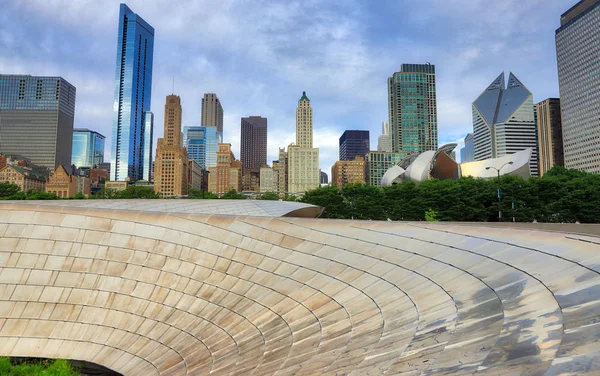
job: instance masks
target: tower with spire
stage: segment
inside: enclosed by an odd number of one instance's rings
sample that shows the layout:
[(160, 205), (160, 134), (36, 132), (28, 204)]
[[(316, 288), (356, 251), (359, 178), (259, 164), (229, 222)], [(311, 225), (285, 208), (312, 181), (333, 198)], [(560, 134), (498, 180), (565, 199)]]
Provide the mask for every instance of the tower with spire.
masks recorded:
[(296, 144), (293, 144), (288, 147), (288, 191), (293, 194), (303, 194), (305, 191), (318, 188), (320, 183), (319, 154), (319, 149), (313, 147), (313, 113), (310, 101), (304, 90), (302, 95), (298, 101), (298, 106), (296, 110)]

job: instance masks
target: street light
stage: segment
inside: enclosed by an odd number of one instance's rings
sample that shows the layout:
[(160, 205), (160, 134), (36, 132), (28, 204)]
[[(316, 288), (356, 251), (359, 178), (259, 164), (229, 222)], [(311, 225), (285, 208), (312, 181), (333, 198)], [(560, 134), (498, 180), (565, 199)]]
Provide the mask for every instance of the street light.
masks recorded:
[(500, 182), (500, 173), (503, 167), (507, 165), (511, 165), (514, 163), (511, 161), (504, 164), (499, 168), (496, 168), (492, 166), (489, 166), (485, 168), (486, 170), (493, 169), (497, 171), (497, 186), (498, 206), (498, 219), (500, 223), (502, 220), (501, 203)]

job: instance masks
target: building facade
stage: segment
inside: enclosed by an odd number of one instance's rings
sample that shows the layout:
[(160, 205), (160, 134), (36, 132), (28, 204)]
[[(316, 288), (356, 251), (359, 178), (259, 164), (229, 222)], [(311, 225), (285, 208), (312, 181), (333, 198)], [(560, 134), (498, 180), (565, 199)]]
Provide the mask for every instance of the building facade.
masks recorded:
[(231, 148), (231, 144), (227, 143), (220, 143), (217, 155), (217, 166), (209, 168), (209, 186), (208, 190), (220, 196), (225, 193), (233, 189), (238, 192), (242, 190), (242, 166), (240, 161), (236, 160)]
[(273, 162), (274, 176), (274, 185), (276, 188), (276, 192), (282, 195), (288, 192), (288, 152), (285, 151), (285, 148), (279, 148), (278, 160)]
[(0, 75), (0, 153), (11, 155), (19, 155), (30, 160), (34, 165), (42, 166), (52, 172), (59, 165), (71, 166), (71, 162), (73, 131), (76, 95), (76, 88), (61, 77), (42, 77), (26, 75)]
[(50, 176), (45, 185), (45, 193), (53, 193), (60, 198), (65, 198), (72, 197), (79, 193), (83, 194), (86, 198), (90, 195), (91, 183), (88, 177), (69, 174), (63, 166), (59, 166)]
[(474, 157), (474, 144), (473, 133), (468, 133), (464, 140), (465, 147), (464, 145), (464, 147), (460, 149), (461, 162), (471, 162), (475, 160)]
[(473, 124), (474, 160), (478, 161), (505, 156), (532, 147), (532, 153), (530, 162), (531, 176), (538, 176), (537, 128), (532, 94), (511, 72), (506, 87), (504, 73), (501, 73), (472, 104)]
[(205, 93), (202, 102), (201, 126), (212, 126), (217, 128), (217, 132), (223, 133), (223, 109), (220, 101), (216, 94), (212, 93)]
[(203, 170), (198, 162), (192, 159), (189, 159), (188, 164), (188, 191), (192, 189), (201, 191), (203, 188)]
[(21, 192), (26, 192), (30, 190), (34, 190), (42, 192), (45, 190), (45, 185), (47, 176), (35, 171), (30, 168), (13, 165), (7, 165), (0, 170), (0, 182), (8, 182), (19, 186)]
[(123, 181), (127, 178), (133, 181), (145, 179), (149, 181), (152, 158), (153, 118), (151, 111), (151, 93), (152, 77), (154, 30), (149, 24), (125, 5), (120, 4), (114, 99), (114, 115), (112, 135), (111, 160), (111, 181)]
[(366, 172), (366, 182), (367, 184), (379, 187), (381, 186), (381, 181), (386, 171), (401, 160), (404, 154), (402, 153), (371, 151), (365, 156)]
[(268, 165), (264, 165), (260, 170), (260, 193), (271, 192), (276, 192), (275, 182), (274, 175), (274, 168), (269, 167)]
[(240, 153), (243, 169), (243, 191), (259, 191), (260, 167), (266, 164), (267, 154), (267, 119), (259, 116), (250, 116), (241, 118), (241, 134)]
[(302, 96), (299, 100), (296, 112), (296, 144), (288, 147), (287, 163), (288, 179), (288, 191), (293, 194), (302, 194), (308, 190), (318, 188), (320, 184), (319, 149), (313, 147), (313, 113), (310, 101), (304, 91)]
[(71, 164), (76, 166), (78, 168), (86, 167), (93, 168), (104, 162), (104, 157), (105, 137), (98, 132), (83, 128), (75, 128), (73, 132), (72, 153)]
[(182, 143), (181, 121), (182, 111), (180, 96), (175, 95), (167, 95), (164, 113), (164, 137), (158, 139), (155, 163), (154, 180), (154, 191), (164, 197), (183, 196), (188, 194), (188, 157), (187, 152)]
[(391, 152), (391, 137), (390, 132), (391, 134), (389, 123), (387, 122), (382, 122), (382, 133), (378, 138), (377, 152), (378, 151), (385, 152)]
[(353, 161), (343, 160), (337, 161), (332, 167), (331, 173), (332, 177), (331, 184), (341, 188), (349, 184), (362, 183), (366, 183), (366, 177), (365, 158), (359, 155)]
[(339, 139), (339, 161), (350, 160), (348, 161), (354, 160), (357, 155), (363, 157), (369, 152), (370, 148), (369, 130), (346, 130)]
[(267, 119), (259, 116), (252, 116), (241, 118), (241, 133), (240, 156), (244, 170), (252, 170), (259, 171), (262, 165), (266, 164), (267, 154)]
[(599, 52), (600, 38), (600, 0), (581, 0), (561, 16), (560, 25), (555, 34), (560, 97), (561, 116), (564, 153), (564, 166), (594, 173), (600, 173), (600, 93), (598, 89), (600, 85), (600, 56)]
[(388, 78), (388, 98), (389, 124), (391, 132), (391, 151), (406, 154), (431, 150), (436, 150), (438, 146), (438, 133), (435, 66), (431, 64), (402, 64), (401, 69)]
[(320, 171), (320, 184), (323, 185), (327, 185), (329, 183), (328, 178), (328, 176), (326, 172), (322, 171)]
[(539, 176), (542, 176), (555, 165), (564, 166), (563, 142), (562, 131), (560, 103), (560, 99), (556, 98), (549, 98), (536, 105), (537, 113), (537, 127), (539, 158)]
[(218, 144), (222, 142), (222, 134), (218, 132), (216, 127), (212, 126), (186, 126), (184, 129), (184, 145), (187, 149), (189, 159), (197, 161), (204, 170), (206, 170), (210, 167), (216, 167), (217, 159)]

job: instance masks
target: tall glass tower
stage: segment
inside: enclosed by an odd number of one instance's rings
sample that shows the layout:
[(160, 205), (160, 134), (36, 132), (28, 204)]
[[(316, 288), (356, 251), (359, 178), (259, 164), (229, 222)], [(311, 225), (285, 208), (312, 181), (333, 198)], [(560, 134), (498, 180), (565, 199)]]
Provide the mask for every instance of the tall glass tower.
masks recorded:
[(389, 122), (391, 133), (391, 152), (399, 152), (405, 155), (411, 153), (438, 149), (438, 135), (435, 66), (431, 64), (402, 64), (401, 69), (388, 78), (388, 96)]
[(134, 181), (144, 179), (149, 181), (152, 159), (152, 139), (153, 117), (150, 111), (151, 103), (151, 93), (154, 29), (146, 22), (124, 4), (120, 5), (117, 49), (116, 70), (111, 158), (111, 181), (122, 181), (128, 178)]

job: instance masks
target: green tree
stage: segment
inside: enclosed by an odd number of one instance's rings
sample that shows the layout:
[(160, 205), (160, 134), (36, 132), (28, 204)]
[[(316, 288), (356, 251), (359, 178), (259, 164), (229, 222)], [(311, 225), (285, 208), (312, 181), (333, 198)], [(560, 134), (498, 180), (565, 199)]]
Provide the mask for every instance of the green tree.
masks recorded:
[(425, 212), (425, 220), (429, 222), (437, 222), (439, 221), (438, 217), (438, 213), (432, 209), (430, 209)]
[(68, 360), (58, 359), (38, 359), (16, 358), (0, 357), (0, 375), (7, 376), (76, 376), (81, 374), (73, 368), (72, 364)]
[(324, 186), (305, 192), (304, 196), (299, 200), (302, 202), (324, 207), (325, 209), (320, 218), (350, 218), (351, 214), (351, 208), (350, 203), (346, 200), (344, 198), (341, 191), (336, 186)]
[(16, 195), (20, 191), (20, 187), (18, 185), (8, 182), (0, 182), (0, 198), (3, 198)]
[(292, 202), (301, 201), (296, 196), (291, 194), (285, 193), (282, 200), (285, 201)]
[(384, 197), (383, 192), (380, 188), (370, 185), (358, 183), (347, 185), (341, 189), (342, 193), (348, 204), (350, 204), (350, 215), (356, 219), (366, 219), (377, 220), (386, 219), (384, 208)]
[(247, 196), (237, 192), (236, 190), (232, 188), (228, 192), (224, 193), (221, 197), (221, 199), (247, 199)]
[(265, 192), (257, 196), (257, 199), (260, 200), (279, 200), (279, 195), (276, 193), (268, 191), (269, 192)]
[(29, 190), (26, 194), (26, 200), (57, 200), (60, 198), (54, 193), (47, 193), (35, 190)]

